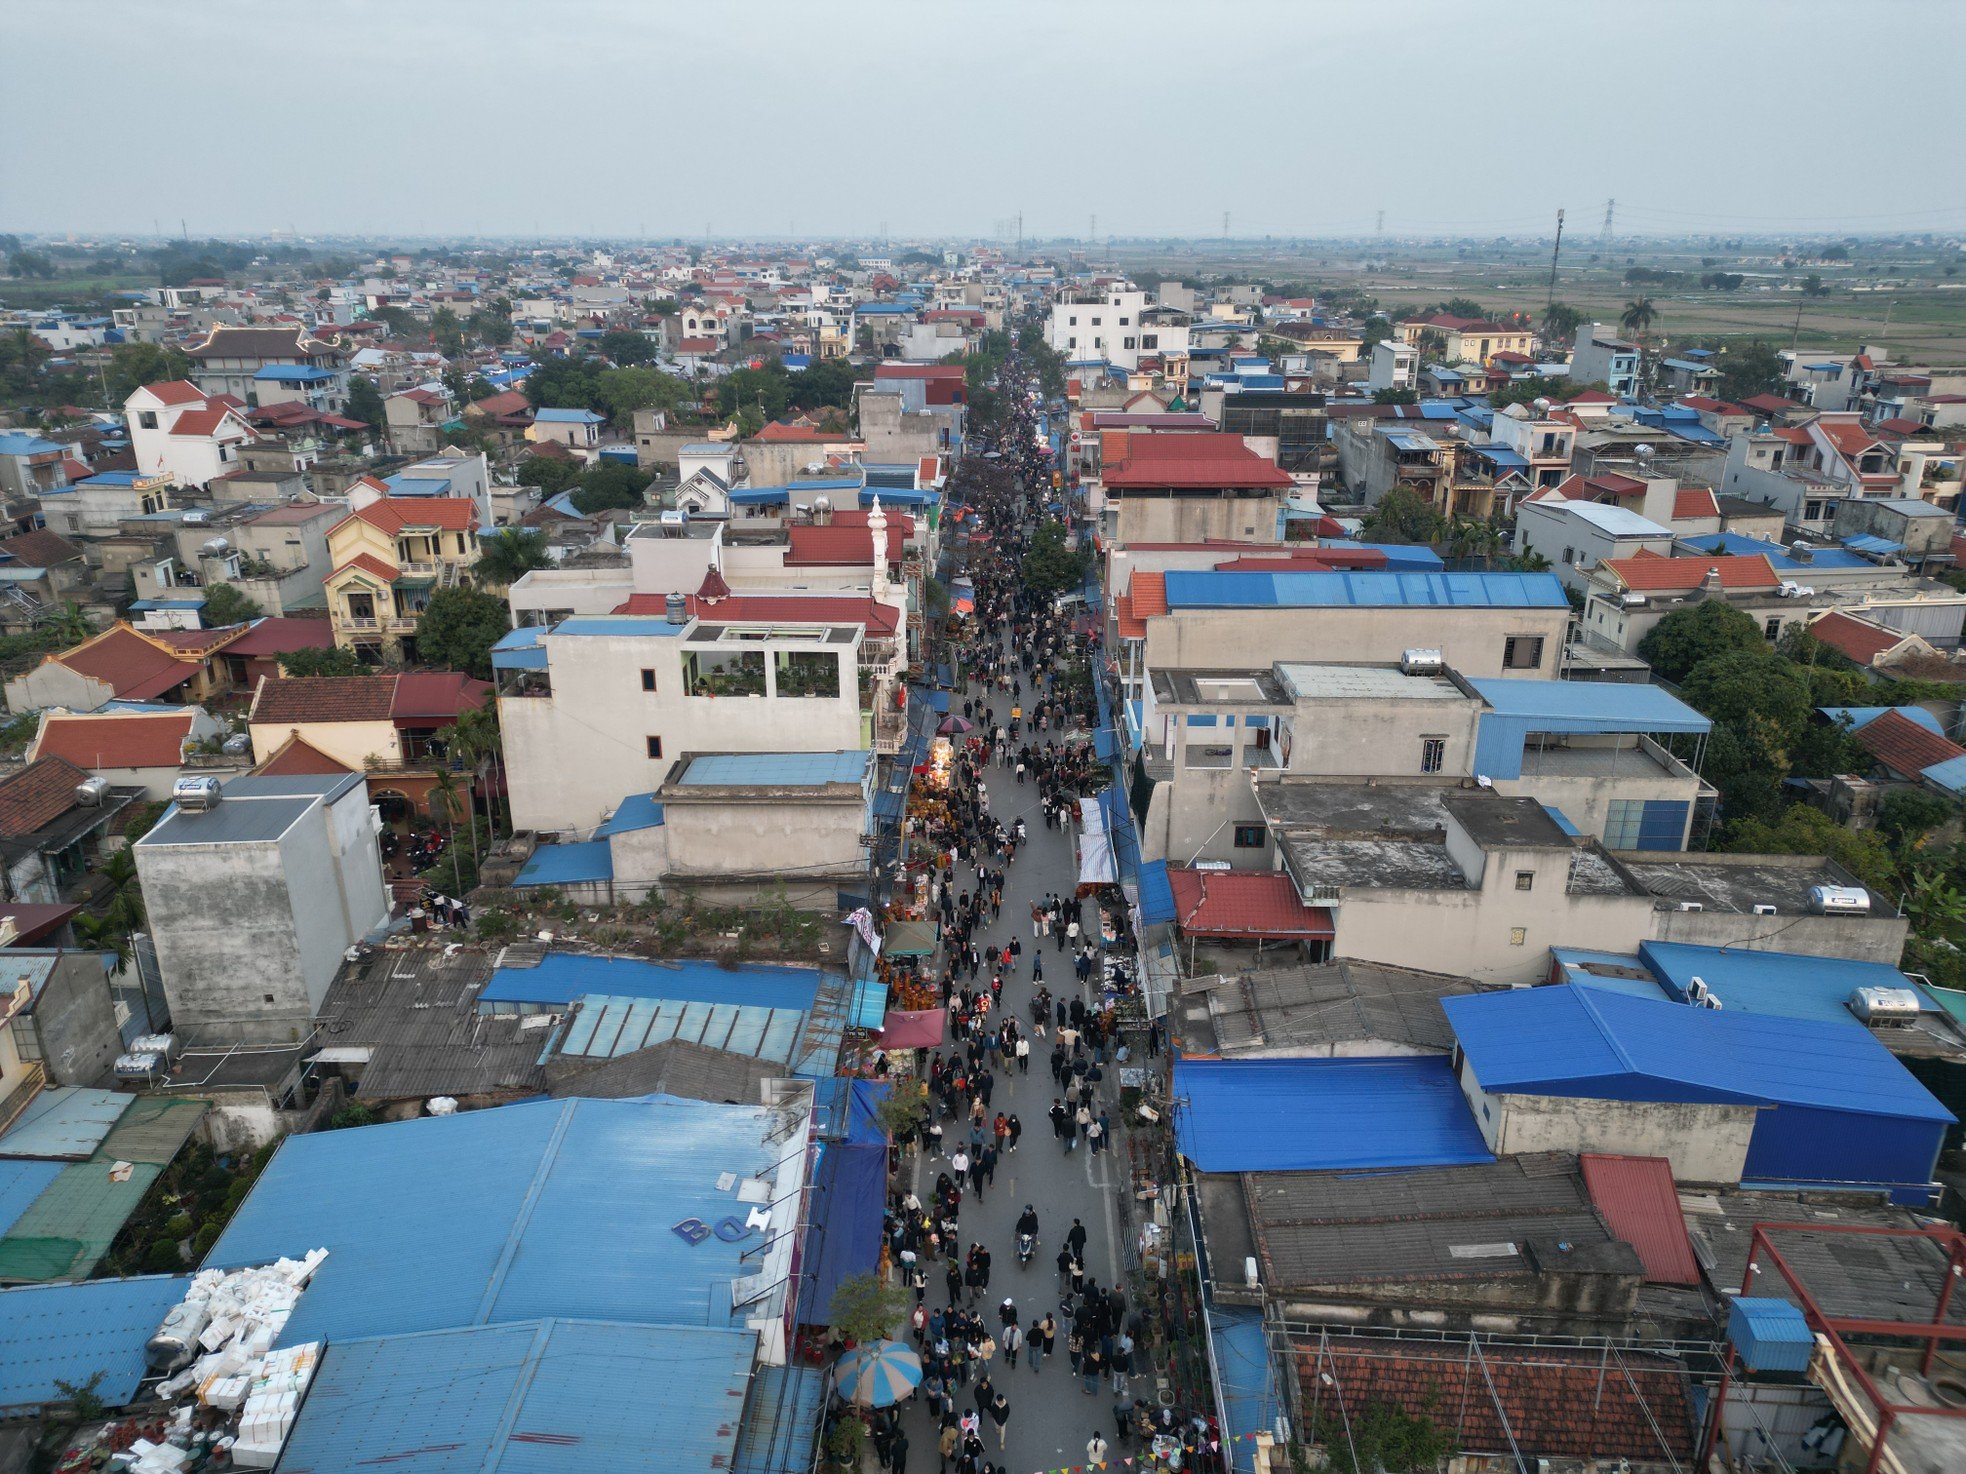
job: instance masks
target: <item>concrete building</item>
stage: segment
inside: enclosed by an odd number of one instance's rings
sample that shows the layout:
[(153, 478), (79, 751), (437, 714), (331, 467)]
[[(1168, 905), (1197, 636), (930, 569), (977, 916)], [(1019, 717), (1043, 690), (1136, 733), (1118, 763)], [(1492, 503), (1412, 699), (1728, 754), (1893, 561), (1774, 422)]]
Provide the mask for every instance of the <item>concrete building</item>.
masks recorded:
[(1197, 542), (1207, 539), (1235, 542), (1267, 542), (1279, 536), (1284, 505), (1295, 484), (1291, 475), (1231, 434), (1161, 433), (1129, 429), (1103, 431), (1101, 480), (1107, 537), (1120, 544), (1161, 541)]
[(8, 1121), (42, 1084), (60, 1087), (98, 1087), (113, 1084), (113, 1066), (124, 1048), (116, 1000), (109, 981), (117, 961), (114, 954), (68, 948), (6, 946), (0, 953), (0, 1121)]
[(1646, 553), (1669, 556), (1675, 539), (1672, 529), (1653, 522), (1625, 507), (1593, 501), (1572, 501), (1558, 494), (1526, 500), (1519, 505), (1512, 549), (1518, 556), (1530, 553), (1541, 555), (1567, 588), (1582, 591), (1589, 583), (1591, 574), (1601, 562)]
[(1637, 345), (1620, 337), (1611, 329), (1596, 323), (1587, 323), (1578, 328), (1571, 360), (1570, 378), (1578, 384), (1604, 384), (1612, 395), (1623, 398), (1635, 395), (1639, 386), (1640, 364)]
[(176, 805), (133, 848), (148, 907), (149, 924), (175, 1029), (191, 1043), (288, 1043), (305, 1037), (348, 948), (384, 923), (390, 915), (378, 844), (379, 828), (360, 774), (240, 778), (225, 783), (216, 802), (202, 812)]
[(1383, 339), (1373, 345), (1367, 387), (1372, 390), (1411, 391), (1416, 389), (1420, 355), (1416, 346), (1392, 339)]
[(198, 389), (209, 395), (231, 394), (249, 407), (258, 406), (265, 383), (256, 376), (268, 366), (284, 365), (325, 370), (330, 377), (315, 388), (327, 412), (338, 413), (345, 408), (347, 395), (347, 361), (340, 343), (314, 339), (306, 329), (295, 327), (280, 328), (217, 326), (200, 342), (185, 350), (193, 362), (192, 377)]
[(416, 627), (431, 596), (438, 588), (457, 586), (471, 572), (479, 557), (479, 510), (471, 500), (455, 497), (396, 497), (366, 481), (360, 484), (369, 494), (355, 498), (353, 511), (330, 529), (326, 537), (333, 568), (324, 585), (336, 643), (373, 659), (413, 660)]
[(200, 487), (239, 468), (241, 449), (256, 438), (256, 432), (238, 407), (205, 393), (199, 386), (184, 380), (141, 386), (125, 400), (124, 411), (139, 475), (169, 477), (185, 487)]

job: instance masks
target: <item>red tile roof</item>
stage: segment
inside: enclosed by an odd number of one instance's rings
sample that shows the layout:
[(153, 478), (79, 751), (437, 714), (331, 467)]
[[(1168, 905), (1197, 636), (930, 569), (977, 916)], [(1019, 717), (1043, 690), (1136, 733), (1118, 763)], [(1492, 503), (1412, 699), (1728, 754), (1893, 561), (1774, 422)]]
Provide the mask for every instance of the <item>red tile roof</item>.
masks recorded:
[(1928, 767), (1966, 755), (1966, 750), (1893, 709), (1866, 723), (1854, 733), (1856, 740), (1886, 768), (1907, 778), (1915, 777)]
[(393, 583), (398, 577), (398, 570), (368, 552), (359, 552), (334, 569), (331, 577), (352, 568), (363, 572), (385, 583)]
[(532, 410), (531, 403), (523, 393), (518, 391), (505, 391), (474, 402), (468, 408), (490, 416), (525, 415), (529, 417)]
[(1766, 555), (1718, 555), (1678, 558), (1640, 555), (1628, 558), (1604, 560), (1600, 566), (1610, 570), (1628, 588), (1637, 592), (1662, 592), (1689, 591), (1700, 587), (1709, 571), (1718, 570), (1721, 588), (1729, 590), (1771, 589), (1780, 587), (1781, 580)]
[(1579, 1158), (1587, 1190), (1612, 1232), (1637, 1250), (1647, 1281), (1698, 1287), (1702, 1278), (1690, 1244), (1670, 1162), (1668, 1158), (1585, 1153)]
[(390, 720), (397, 678), (389, 675), (342, 677), (264, 677), (259, 683), (249, 713), (250, 724), (374, 721)]
[(214, 435), (228, 419), (233, 417), (235, 412), (223, 405), (212, 403), (200, 408), (190, 409), (178, 415), (171, 427), (170, 434), (174, 437), (208, 437)]
[(0, 907), (0, 920), (11, 921), (16, 929), (13, 946), (30, 946), (49, 938), (81, 911), (81, 905), (17, 903)]
[(83, 675), (108, 685), (119, 698), (142, 700), (153, 698), (194, 677), (200, 668), (196, 663), (180, 659), (177, 654), (121, 623), (110, 630), (51, 658)]
[(144, 390), (167, 406), (181, 406), (205, 403), (206, 395), (194, 384), (184, 379), (154, 383), (143, 386)]
[(965, 380), (966, 371), (962, 365), (883, 363), (876, 367), (875, 380), (935, 380), (960, 382)]
[(1720, 513), (1715, 495), (1711, 488), (1682, 488), (1676, 492), (1672, 517), (1674, 521), (1718, 517)]
[(1453, 1342), (1436, 1346), (1339, 1334), (1296, 1349), (1306, 1406), (1328, 1410), (1334, 1389), (1321, 1380), (1329, 1374), (1354, 1419), (1371, 1403), (1391, 1404), (1416, 1417), (1426, 1417), (1454, 1434), (1461, 1453), (1513, 1457), (1517, 1449), (1525, 1459), (1626, 1459), (1646, 1465), (1693, 1462), (1695, 1427), (1685, 1373), (1674, 1361), (1627, 1351), (1607, 1364), (1599, 1350), (1484, 1344), (1478, 1359)]
[(1158, 434), (1133, 431), (1105, 436), (1103, 483), (1114, 490), (1171, 488), (1280, 489), (1293, 485), (1290, 475), (1246, 446), (1238, 435), (1198, 433)]
[(1743, 400), (1741, 405), (1745, 408), (1766, 414), (1778, 414), (1806, 408), (1796, 401), (1772, 394), (1761, 394)]
[(1865, 427), (1853, 420), (1836, 420), (1822, 418), (1815, 421), (1814, 425), (1839, 453), (1847, 459), (1854, 459), (1874, 448), (1883, 448)]
[(0, 781), (0, 837), (21, 838), (47, 826), (77, 806), (76, 789), (89, 776), (86, 771), (66, 759), (57, 756), (38, 759)]
[(467, 497), (383, 497), (353, 512), (351, 516), (393, 534), (407, 527), (431, 527), (455, 531), (474, 529), (478, 524), (477, 505)]
[(187, 710), (165, 714), (83, 714), (49, 715), (29, 756), (34, 757), (61, 757), (85, 769), (106, 768), (177, 768), (183, 760), (183, 745), (190, 736), (196, 713)]
[(1568, 406), (1586, 405), (1584, 406), (1614, 404), (1618, 402), (1617, 397), (1605, 391), (1587, 390), (1567, 399), (1564, 403)]
[(678, 342), (678, 353), (697, 355), (715, 352), (717, 345), (713, 337), (685, 337)]
[[(872, 532), (865, 526), (830, 525), (826, 526), (793, 526), (787, 530), (788, 546), (784, 566), (871, 566), (873, 555)], [(891, 558), (898, 555), (902, 539), (896, 537), (890, 525), (889, 550)]]
[(1168, 607), (1165, 591), (1165, 572), (1137, 570), (1133, 573), (1129, 586), (1129, 592), (1135, 617), (1141, 619), (1168, 614)]
[(458, 672), (406, 672), (395, 678), (389, 715), (399, 723), (423, 724), (432, 719), (446, 726), (464, 712), (483, 707), (490, 698), (493, 689), (490, 684)]
[(225, 647), (225, 654), (247, 657), (279, 655), (305, 649), (332, 649), (335, 643), (331, 623), (325, 619), (267, 617), (255, 621), (240, 636)]
[(83, 549), (59, 534), (46, 530), (35, 530), (12, 536), (0, 541), (0, 553), (8, 554), (26, 564), (44, 567), (83, 558)]
[[(1329, 939), (1336, 935), (1329, 909), (1304, 905), (1291, 878), (1279, 871), (1198, 870), (1170, 867), (1168, 873), (1174, 896), (1177, 927), (1188, 936), (1216, 938), (1294, 938)], [(1189, 732), (1190, 741), (1197, 739), (1194, 731)]]
[(1907, 638), (1906, 634), (1836, 610), (1830, 610), (1808, 625), (1810, 635), (1860, 666), (1868, 666), (1885, 652), (1897, 646)]
[(254, 770), (255, 774), (267, 776), (333, 775), (355, 771), (347, 765), (321, 751), (295, 732), (288, 737), (279, 748)]
[(809, 426), (772, 422), (764, 426), (753, 438), (760, 443), (851, 443), (854, 438), (850, 435)]

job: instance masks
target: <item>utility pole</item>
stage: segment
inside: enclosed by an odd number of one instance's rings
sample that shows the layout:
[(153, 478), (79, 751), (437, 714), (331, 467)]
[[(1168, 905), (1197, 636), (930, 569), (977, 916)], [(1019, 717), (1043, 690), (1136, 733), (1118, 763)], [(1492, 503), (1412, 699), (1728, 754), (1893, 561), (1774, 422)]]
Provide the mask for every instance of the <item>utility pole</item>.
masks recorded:
[(1017, 238), (1016, 245), (1017, 252), (1021, 257), (1023, 234), (1023, 225), (1021, 209), (1016, 215), (1016, 234)]
[(1546, 301), (1546, 319), (1550, 308), (1553, 306), (1565, 214), (1564, 210), (1560, 208), (1557, 215), (1555, 243), (1553, 249)]
[(1612, 235), (1614, 223), (1615, 209), (1615, 198), (1607, 200), (1604, 217), (1601, 229), (1601, 243), (1608, 243)]
[(1231, 219), (1231, 212), (1224, 210), (1222, 218), (1222, 237), (1225, 243), (1229, 238)]

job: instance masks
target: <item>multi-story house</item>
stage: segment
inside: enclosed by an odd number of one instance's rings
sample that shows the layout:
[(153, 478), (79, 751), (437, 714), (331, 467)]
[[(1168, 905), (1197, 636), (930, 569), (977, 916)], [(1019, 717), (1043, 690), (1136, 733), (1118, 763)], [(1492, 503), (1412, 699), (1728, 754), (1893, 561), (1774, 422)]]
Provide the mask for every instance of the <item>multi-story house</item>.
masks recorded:
[(379, 495), (372, 483), (358, 483), (356, 494), (369, 496), (327, 534), (333, 569), (326, 582), (328, 608), (337, 644), (372, 660), (414, 660), (416, 627), (431, 596), (438, 588), (458, 585), (479, 559), (477, 508), (469, 499), (444, 497), (395, 497)]
[(444, 446), (444, 426), (453, 419), (453, 401), (449, 390), (440, 384), (427, 384), (405, 390), (386, 399), (383, 405), (390, 447), (399, 454), (422, 455), (434, 454)]
[(1492, 444), (1509, 450), (1525, 463), (1527, 478), (1534, 488), (1554, 487), (1563, 482), (1570, 472), (1576, 427), (1574, 423), (1542, 417), (1523, 405), (1510, 405), (1495, 414), (1489, 426), (1489, 439)]
[(1424, 350), (1432, 349), (1446, 363), (1469, 363), (1484, 367), (1499, 353), (1528, 354), (1533, 351), (1534, 331), (1528, 328), (1446, 314), (1435, 314), (1424, 318), (1403, 320), (1396, 326), (1400, 341)]
[(1602, 383), (1614, 396), (1628, 397), (1637, 393), (1640, 371), (1640, 357), (1637, 345), (1617, 336), (1611, 329), (1597, 323), (1586, 323), (1577, 330), (1571, 362), (1571, 380), (1580, 384)]
[(542, 408), (535, 412), (533, 423), (525, 430), (526, 440), (540, 444), (551, 443), (563, 446), (579, 459), (590, 462), (597, 457), (604, 417), (590, 410), (581, 409)]
[(258, 436), (237, 405), (207, 393), (190, 381), (178, 380), (141, 386), (126, 399), (124, 410), (138, 473), (148, 476), (169, 476), (182, 486), (198, 487), (239, 468), (240, 451)]
[[(340, 344), (314, 339), (304, 327), (271, 328), (222, 326), (213, 328), (205, 340), (186, 349), (194, 364), (192, 379), (208, 395), (231, 394), (250, 407), (257, 406), (270, 382), (259, 379), (260, 371), (274, 365), (324, 370), (329, 378), (308, 380), (309, 391), (321, 395), (323, 402), (315, 407), (338, 413), (345, 407), (347, 395), (347, 363)], [(293, 397), (282, 392), (277, 399)]]
[(1151, 304), (1147, 293), (1129, 285), (1071, 293), (1052, 306), (1047, 332), (1050, 347), (1076, 362), (1104, 361), (1130, 372), (1140, 367), (1142, 358), (1185, 359), (1190, 349), (1188, 315), (1167, 307)]

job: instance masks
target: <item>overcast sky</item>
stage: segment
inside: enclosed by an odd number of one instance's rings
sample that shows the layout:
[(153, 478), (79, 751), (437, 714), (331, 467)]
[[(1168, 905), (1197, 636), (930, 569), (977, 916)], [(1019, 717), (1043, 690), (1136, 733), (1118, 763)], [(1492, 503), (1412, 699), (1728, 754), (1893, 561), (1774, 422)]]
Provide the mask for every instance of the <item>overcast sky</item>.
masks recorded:
[(1574, 228), (1595, 234), (1611, 195), (1621, 230), (1966, 231), (1966, 112), (1953, 96), (1966, 43), (1966, 0), (1444, 0), (690, 0), (316, 0), (311, 6), (215, 0), (1, 0), (0, 230), (193, 233), (628, 235), (991, 235), (1021, 211), (1026, 237), (1102, 235), (1219, 235), (1226, 210), (1233, 236), (1367, 234), (1383, 209), (1387, 234), (1546, 234), (1560, 205)]

